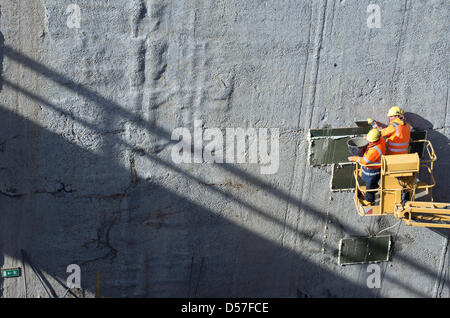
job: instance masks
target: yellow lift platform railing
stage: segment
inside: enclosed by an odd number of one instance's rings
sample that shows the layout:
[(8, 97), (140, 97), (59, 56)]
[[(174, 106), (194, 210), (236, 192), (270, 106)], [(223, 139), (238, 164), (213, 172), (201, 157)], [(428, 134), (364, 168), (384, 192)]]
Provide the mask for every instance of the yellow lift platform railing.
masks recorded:
[[(418, 140), (414, 142), (422, 142), (425, 146), (426, 154), (428, 158), (421, 161), (417, 153), (398, 155), (392, 155), (382, 156), (380, 184), (379, 189), (367, 190), (365, 186), (360, 186), (358, 178), (361, 174), (361, 167), (357, 162), (354, 174), (356, 187), (354, 200), (358, 214), (362, 216), (371, 216), (394, 215), (395, 217), (404, 221), (406, 225), (429, 227), (450, 228), (450, 203), (439, 203), (433, 202), (432, 189), (436, 184), (433, 175), (434, 163), (437, 159), (431, 142), (427, 140)], [(366, 192), (376, 192), (376, 200), (374, 204), (370, 205), (364, 205), (363, 198)], [(429, 175), (429, 182), (419, 182), (418, 176), (421, 168)], [(415, 201), (424, 195), (429, 195), (429, 202)]]

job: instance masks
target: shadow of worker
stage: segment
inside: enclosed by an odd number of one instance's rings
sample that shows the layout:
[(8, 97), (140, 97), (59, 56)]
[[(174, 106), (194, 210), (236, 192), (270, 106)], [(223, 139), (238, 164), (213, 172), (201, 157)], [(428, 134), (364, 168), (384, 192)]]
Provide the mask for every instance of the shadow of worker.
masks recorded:
[[(434, 201), (439, 202), (450, 202), (450, 194), (448, 190), (450, 187), (450, 151), (449, 138), (445, 135), (437, 130), (433, 130), (433, 123), (417, 114), (408, 112), (404, 114), (406, 120), (415, 131), (427, 131), (427, 139), (432, 143), (437, 159), (435, 163), (433, 173), (436, 183), (436, 184), (432, 191)], [(450, 229), (433, 229), (433, 231), (438, 232), (442, 235), (447, 236), (450, 234)]]

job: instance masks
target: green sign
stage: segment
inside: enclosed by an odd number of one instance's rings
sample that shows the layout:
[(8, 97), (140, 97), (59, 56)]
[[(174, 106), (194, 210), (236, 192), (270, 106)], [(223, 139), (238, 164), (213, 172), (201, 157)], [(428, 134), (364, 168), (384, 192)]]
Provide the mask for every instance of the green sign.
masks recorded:
[(6, 278), (19, 277), (20, 275), (20, 268), (11, 268), (9, 269), (2, 269), (1, 272), (1, 276), (2, 278)]

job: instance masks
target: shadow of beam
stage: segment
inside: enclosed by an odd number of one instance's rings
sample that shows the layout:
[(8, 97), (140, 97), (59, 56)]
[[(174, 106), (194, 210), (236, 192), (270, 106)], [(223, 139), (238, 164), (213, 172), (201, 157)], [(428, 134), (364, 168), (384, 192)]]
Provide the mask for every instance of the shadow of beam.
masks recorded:
[[(45, 76), (56, 83), (83, 96), (93, 102), (97, 104), (103, 108), (110, 109), (119, 116), (133, 122), (140, 128), (147, 130), (163, 139), (176, 144), (178, 141), (171, 141), (171, 132), (145, 121), (139, 116), (128, 111), (123, 107), (117, 103), (102, 96), (93, 90), (89, 89), (61, 74), (45, 66), (34, 61), (30, 58), (8, 46), (4, 46), (4, 55), (13, 60)], [(323, 221), (327, 219), (326, 215), (322, 212), (316, 210), (309, 205), (282, 191), (272, 186), (260, 178), (246, 173), (240, 169), (228, 164), (221, 164), (216, 166), (231, 173), (243, 177), (254, 185), (274, 195), (287, 202), (289, 202), (306, 211), (314, 211), (314, 216)], [(47, 101), (41, 100), (35, 96), (28, 95), (40, 102), (50, 105)], [(6, 83), (17, 89), (21, 89), (18, 86), (5, 80)], [(56, 109), (54, 104), (52, 108)], [(21, 93), (25, 93), (23, 89)], [(83, 124), (87, 124), (84, 120)]]
[[(140, 116), (131, 113), (115, 102), (107, 99), (96, 92), (89, 89), (61, 74), (37, 62), (6, 45), (4, 51), (5, 56), (45, 76), (56, 83), (83, 96), (93, 102), (106, 109), (112, 109), (119, 116), (127, 119), (135, 124), (139, 127), (159, 136), (169, 142), (176, 143), (179, 141), (172, 141), (170, 132), (143, 120)], [(266, 182), (260, 178), (249, 174), (229, 164), (217, 164), (216, 167), (244, 178), (250, 183), (288, 203), (292, 204), (310, 214), (320, 221), (327, 221), (327, 214), (318, 210), (287, 193), (276, 188)], [(42, 103), (63, 114), (71, 117), (90, 128), (95, 129), (93, 125), (62, 110), (57, 106), (28, 91), (9, 81), (4, 80), (5, 84), (40, 103)], [(172, 164), (169, 164), (154, 156), (147, 154), (160, 163), (170, 168), (191, 178), (200, 184), (205, 184), (202, 180), (186, 172)], [(214, 189), (214, 191), (221, 192), (225, 197), (229, 198), (229, 194), (225, 193), (219, 189)], [(117, 141), (123, 144), (125, 142), (118, 139)], [(246, 204), (242, 200), (238, 203)], [(357, 233), (357, 229), (352, 229)]]
[[(310, 296), (320, 297), (329, 296), (374, 297), (374, 291), (319, 266), (306, 257), (293, 252), (218, 215), (214, 211), (157, 184), (144, 180), (139, 180), (130, 184), (125, 194), (111, 198), (79, 197), (76, 192), (45, 193), (33, 192), (24, 194), (19, 198), (4, 197), (1, 201), (2, 215), (1, 243), (6, 243), (10, 237), (19, 244), (1, 244), (2, 255), (18, 256), (18, 250), (26, 248), (34, 264), (40, 264), (40, 272), (58, 279), (67, 265), (73, 263), (82, 264), (82, 283), (85, 290), (95, 291), (95, 279), (97, 271), (103, 271), (102, 297), (131, 297), (136, 286), (127, 284), (126, 275), (137, 270), (151, 270), (153, 274), (149, 276), (149, 285), (142, 290), (140, 296), (167, 297), (220, 297), (241, 296), (292, 297), (285, 285), (273, 287), (275, 278), (295, 279), (297, 289), (308, 290)], [(69, 165), (77, 164), (78, 160), (88, 156), (99, 162), (112, 159), (88, 151), (2, 107), (0, 109), (0, 118), (5, 125), (0, 126), (0, 132), (13, 128), (34, 127), (31, 131), (38, 132), (41, 143), (51, 145), (66, 158)], [(26, 147), (30, 137), (25, 134), (8, 147), (6, 162), (14, 164), (14, 159), (23, 155), (19, 147)], [(19, 172), (16, 177), (34, 173), (33, 167), (25, 162), (23, 166), (13, 166), (10, 173)], [(97, 208), (109, 199), (111, 206), (119, 206), (126, 197), (130, 203), (126, 208), (101, 211)], [(150, 264), (141, 268), (135, 265), (138, 254), (147, 255)], [(59, 163), (50, 159), (42, 169), (50, 173), (58, 171), (56, 167)], [(184, 256), (179, 261), (177, 241), (186, 244), (184, 252), (192, 255)], [(301, 279), (290, 275), (293, 266), (301, 268)], [(180, 271), (184, 277), (176, 282), (171, 279)], [(53, 296), (62, 294), (61, 286), (56, 286)], [(325, 283), (319, 286), (313, 280), (321, 278)], [(125, 170), (116, 163), (114, 171)], [(90, 240), (97, 229), (97, 238), (94, 242)], [(165, 275), (168, 267), (172, 267), (169, 277)], [(172, 247), (164, 248), (169, 239)], [(77, 198), (81, 201), (87, 200), (82, 204), (76, 204)], [(187, 227), (187, 234), (179, 227)], [(13, 224), (21, 224), (20, 232), (18, 227)], [(132, 265), (123, 264), (128, 260)], [(117, 288), (117, 283), (125, 289)]]
[[(13, 60), (24, 65), (37, 72), (47, 77), (60, 85), (80, 94), (104, 108), (112, 106), (117, 115), (132, 121), (143, 129), (145, 129), (165, 139), (170, 141), (170, 132), (143, 121), (139, 116), (131, 113), (118, 104), (79, 84), (45, 66), (38, 63), (8, 46), (5, 46), (3, 50), (4, 55)], [(273, 187), (261, 179), (254, 176), (250, 175), (231, 165), (223, 164), (216, 167), (223, 169), (236, 175), (245, 178), (254, 185), (262, 189), (287, 202), (291, 203), (322, 221), (326, 221), (327, 217), (323, 212), (317, 210), (301, 201), (282, 191)], [(264, 211), (245, 202), (218, 188), (208, 186), (208, 188), (228, 199), (232, 199), (243, 206), (260, 214), (267, 219), (283, 226), (287, 226), (289, 230), (297, 232), (301, 236), (305, 237), (305, 234), (268, 214)], [(68, 116), (74, 117), (42, 98), (9, 81), (4, 80), (4, 84), (38, 102), (46, 105)], [(162, 165), (184, 175), (189, 178), (196, 181), (199, 185), (204, 185), (204, 181), (174, 165), (164, 161), (156, 156), (146, 153), (148, 157)], [(432, 271), (414, 263), (410, 263), (414, 267), (434, 276)], [(90, 128), (94, 129), (93, 125), (76, 117), (76, 120)], [(132, 146), (126, 144), (126, 142), (116, 137), (116, 141), (132, 148)]]
[[(223, 190), (217, 187), (205, 184), (205, 181), (191, 173), (188, 172), (173, 164), (163, 160), (155, 155), (145, 152), (145, 156), (161, 165), (194, 181), (199, 185), (204, 187), (222, 196), (223, 198), (233, 200), (244, 207), (257, 213), (265, 219), (276, 224), (280, 225), (304, 238), (313, 241), (318, 244), (322, 244), (321, 238), (310, 237), (310, 234), (301, 231), (297, 228), (274, 217), (263, 210), (242, 200)], [(8, 80), (4, 79), (4, 85), (13, 89), (42, 105), (44, 105), (59, 113), (72, 118), (86, 127), (94, 130), (98, 130), (96, 126), (83, 119), (77, 118), (68, 112), (60, 109), (58, 106), (39, 96), (13, 83)], [(304, 209), (307, 213), (312, 213), (320, 219), (318, 220), (326, 221), (324, 213), (306, 204), (300, 204), (299, 200), (295, 199), (297, 207)], [(247, 174), (245, 176), (246, 180), (256, 182), (259, 187), (270, 192), (274, 190), (270, 186), (257, 178)], [(117, 137), (112, 137), (116, 144), (120, 144), (130, 149), (134, 149), (134, 146)], [(235, 174), (240, 176), (244, 173), (238, 169), (230, 165), (225, 165)], [(294, 199), (286, 194), (280, 198), (289, 202)], [(325, 245), (328, 250), (332, 247)], [(275, 189), (275, 193), (281, 191)], [(6, 108), (3, 104), (0, 107)], [(353, 228), (353, 233), (357, 230)], [(214, 165), (219, 167), (222, 165)]]

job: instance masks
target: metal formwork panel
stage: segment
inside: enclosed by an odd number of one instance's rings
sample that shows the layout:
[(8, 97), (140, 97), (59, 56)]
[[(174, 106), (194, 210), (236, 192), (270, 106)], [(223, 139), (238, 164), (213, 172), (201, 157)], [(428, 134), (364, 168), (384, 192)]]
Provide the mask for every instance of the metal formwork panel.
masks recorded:
[(384, 236), (363, 237), (345, 238), (340, 240), (338, 263), (341, 265), (361, 264), (368, 263), (383, 262), (389, 260), (389, 256), (391, 244), (391, 235), (386, 235)]

